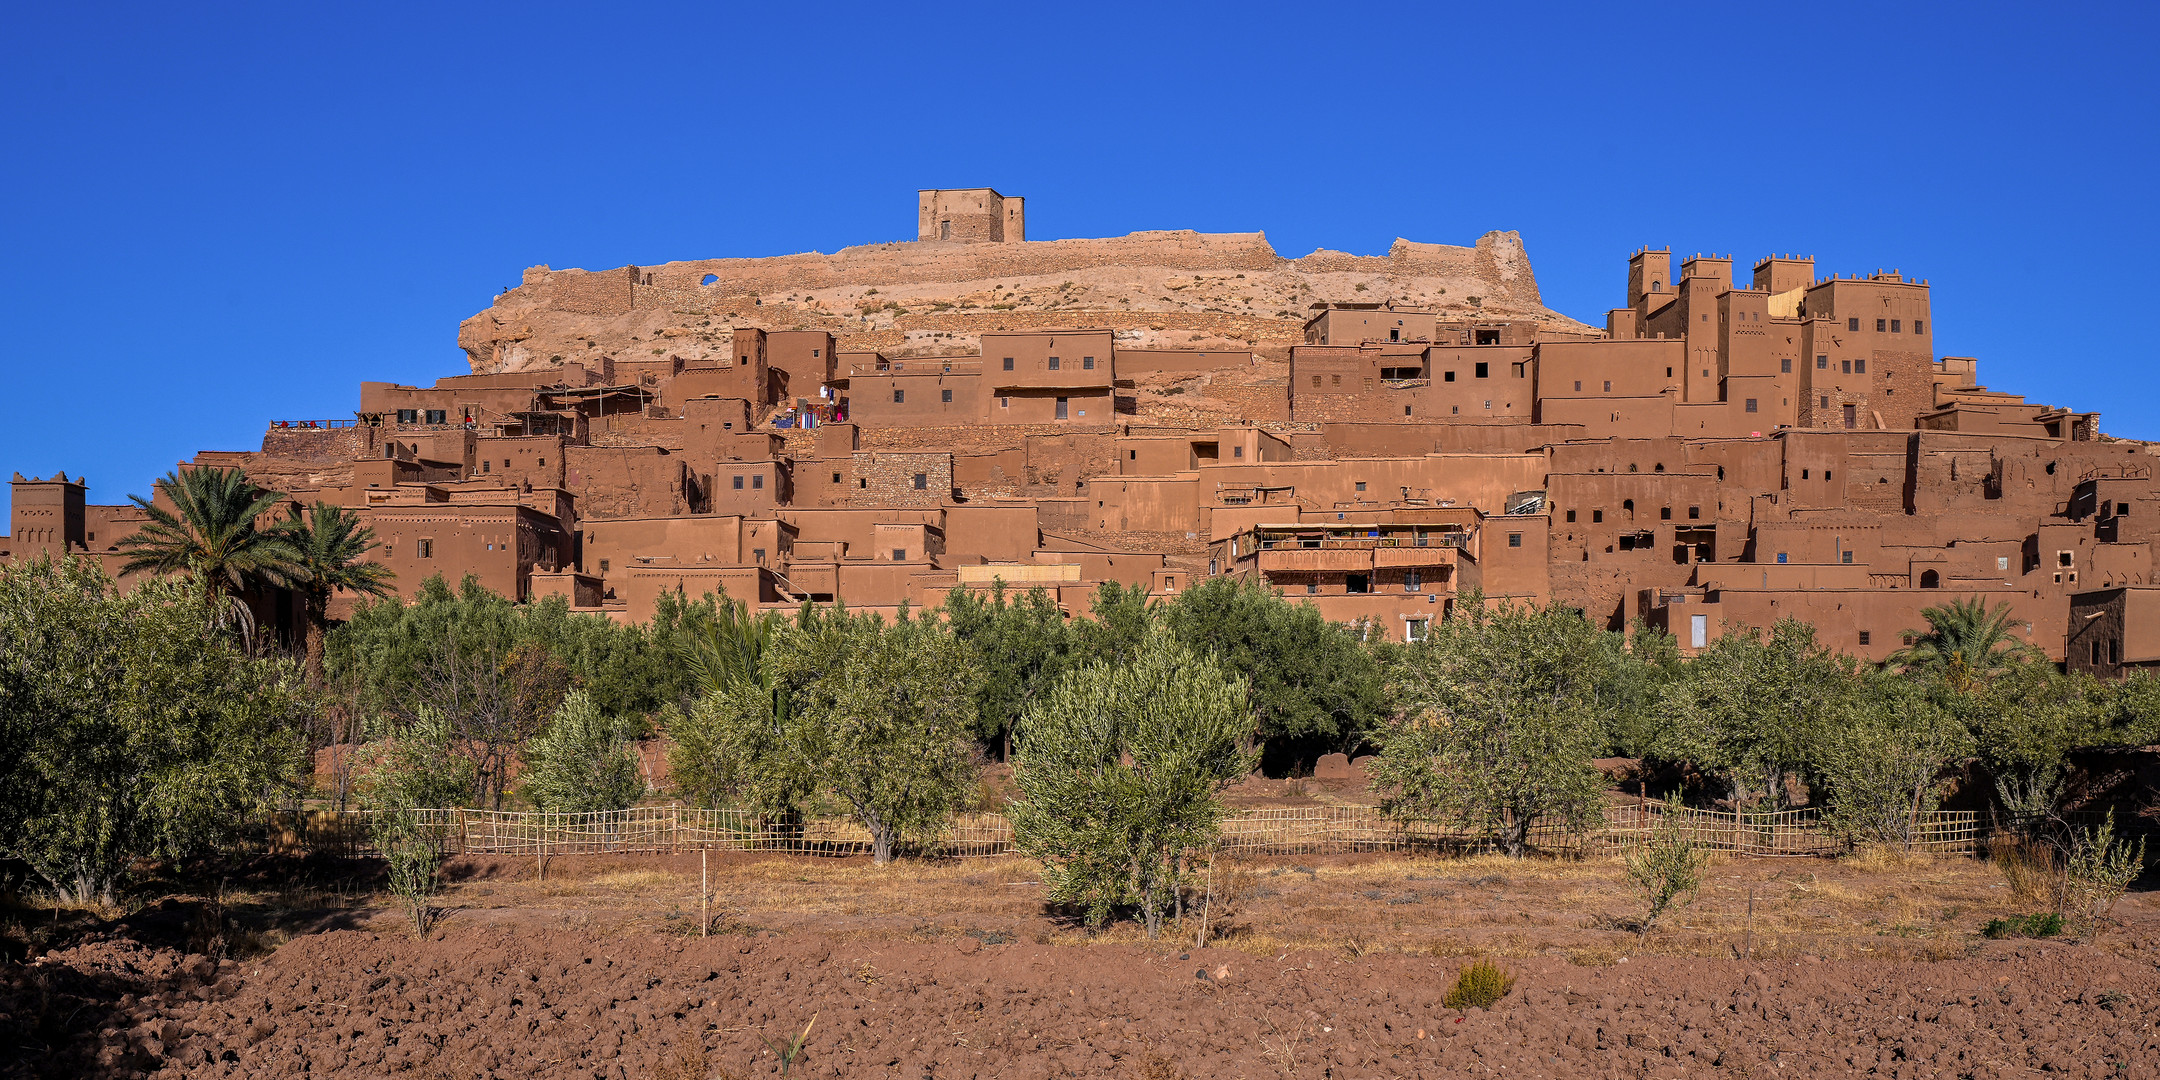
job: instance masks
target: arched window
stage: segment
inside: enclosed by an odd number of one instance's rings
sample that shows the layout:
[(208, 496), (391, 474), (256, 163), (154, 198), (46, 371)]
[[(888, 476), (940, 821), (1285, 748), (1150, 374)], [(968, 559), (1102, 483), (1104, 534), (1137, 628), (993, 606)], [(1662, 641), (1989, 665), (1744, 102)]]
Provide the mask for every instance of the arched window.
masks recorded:
[(1936, 589), (1940, 587), (1940, 574), (1936, 571), (1931, 569), (1921, 572), (1919, 587), (1923, 589)]

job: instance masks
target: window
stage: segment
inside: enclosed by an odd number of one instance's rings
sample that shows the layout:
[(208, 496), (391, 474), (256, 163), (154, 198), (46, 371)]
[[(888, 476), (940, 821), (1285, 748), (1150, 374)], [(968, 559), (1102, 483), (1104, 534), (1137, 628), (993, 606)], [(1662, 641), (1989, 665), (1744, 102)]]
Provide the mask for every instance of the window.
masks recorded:
[(751, 487), (755, 490), (761, 490), (764, 486), (764, 476), (760, 474), (751, 476)]
[[(1456, 372), (1452, 370), (1444, 371), (1443, 381), (1450, 383), (1456, 381)], [(1579, 382), (1577, 388), (1580, 389)]]
[(1083, 370), (1093, 370), (1095, 367), (1095, 358), (1091, 356), (1085, 356), (1083, 359)]
[(1352, 594), (1365, 594), (1369, 592), (1369, 577), (1364, 574), (1346, 574), (1345, 579), (1345, 592)]
[(1866, 374), (1866, 361), (1864, 358), (1854, 359), (1853, 366), (1855, 374)]
[(1000, 396), (999, 401), (1000, 408), (1009, 408), (1009, 398)]
[(491, 473), (491, 461), (482, 460), (482, 469), (483, 473)]
[(1867, 646), (1871, 644), (1871, 631), (1862, 630), (1858, 632), (1858, 644), (1862, 646)]
[(1792, 358), (1781, 358), (1781, 373), (1791, 373), (1793, 370), (1793, 363)]
[(1576, 510), (1570, 509), (1565, 512), (1565, 521), (1573, 524), (1576, 520)]
[(1243, 458), (1244, 454), (1244, 446), (1233, 447), (1233, 458)]
[(838, 472), (834, 472), (832, 475), (832, 483), (839, 484), (843, 482), (842, 474)]
[(426, 410), (425, 416), (426, 418), (425, 422), (429, 424), (443, 424), (447, 422), (447, 417), (446, 410), (436, 409)]
[(1886, 331), (1887, 320), (1883, 319), (1876, 319), (1876, 330), (1878, 333)]
[(817, 358), (821, 356), (821, 349), (817, 348), (812, 348), (812, 354), (813, 358)]
[(396, 413), (397, 424), (414, 424), (419, 422), (419, 412), (414, 409), (398, 409)]
[(1313, 581), (1308, 581), (1306, 585), (1306, 591), (1307, 595), (1316, 595), (1320, 592), (1318, 583)]
[(1690, 520), (1700, 520), (1700, 506), (1690, 506), (1687, 510), (1687, 518)]
[(745, 487), (744, 476), (737, 475), (732, 478), (732, 487), (736, 490), (741, 490)]
[(1360, 492), (1365, 492), (1367, 488), (1366, 482), (1362, 481), (1355, 482), (1355, 491)]
[(1523, 534), (1519, 533), (1509, 533), (1507, 536), (1507, 546), (1511, 548), (1518, 548), (1522, 547), (1522, 542)]
[(1758, 412), (1758, 400), (1754, 398), (1746, 398), (1744, 404), (1744, 412), (1752, 414)]
[(1827, 409), (1829, 405), (1827, 396), (1822, 396), (1820, 399), (1820, 407)]
[[(1671, 378), (1674, 372), (1672, 367), (1668, 365), (1666, 376), (1667, 378)], [(1579, 389), (1579, 383), (1577, 388)]]
[(905, 561), (907, 557), (907, 551), (903, 548), (892, 550), (892, 561)]
[(1331, 376), (1331, 385), (1340, 387), (1342, 379), (1341, 374), (1335, 374)]
[(1660, 520), (1672, 520), (1672, 507), (1661, 507), (1660, 512)]
[(1848, 374), (1852, 373), (1852, 360), (1845, 360), (1841, 362), (1842, 373)]
[(1419, 571), (1413, 568), (1405, 571), (1404, 583), (1406, 592), (1416, 592), (1421, 591), (1421, 576)]
[(1776, 563), (1780, 564), (1784, 564), (1788, 562), (1788, 553), (1780, 552), (1776, 556)]
[(893, 403), (904, 403), (905, 397), (905, 391), (900, 389), (893, 390)]
[(1414, 642), (1424, 640), (1429, 622), (1427, 619), (1405, 619), (1405, 637), (1407, 641)]
[(599, 568), (602, 574), (609, 572), (610, 566), (610, 561), (605, 559), (599, 560)]
[(1849, 332), (1858, 332), (1860, 328), (1860, 320), (1856, 317), (1848, 319), (1848, 328)]
[(1582, 383), (1579, 379), (1574, 382), (1574, 390), (1578, 392), (1582, 391)]
[(1854, 429), (1857, 425), (1857, 406), (1852, 404), (1842, 405), (1843, 419), (1843, 426), (1848, 429)]
[(1901, 325), (1901, 320), (1893, 319), (1890, 322), (1890, 332), (1894, 333), (1898, 333), (1902, 332)]
[(1061, 420), (1068, 418), (1068, 399), (1064, 397), (1060, 397), (1055, 400), (1055, 418)]
[(766, 549), (762, 548), (754, 548), (753, 553), (754, 561), (761, 565), (765, 563), (766, 559)]
[(1818, 355), (1817, 360), (1817, 370), (1827, 370), (1828, 358), (1826, 355)]
[(927, 490), (927, 473), (915, 473), (912, 479), (912, 485), (915, 490)]
[(1841, 563), (1846, 564), (1853, 564), (1853, 554), (1850, 550), (1841, 552)]
[(1804, 468), (1801, 471), (1801, 479), (1805, 480), (1810, 478), (1811, 470)]
[(1603, 514), (1602, 509), (1594, 509), (1592, 519), (1593, 523), (1601, 523), (1603, 520)]
[(2073, 565), (2074, 559), (2073, 551), (2058, 551), (2058, 565), (2064, 567), (2069, 567)]
[(1047, 358), (1047, 369), (1053, 371), (1060, 370), (1060, 357), (1052, 356)]
[(1608, 393), (1612, 391), (1612, 382), (1609, 380), (1604, 380), (1603, 385), (1603, 391)]
[(1322, 378), (1318, 375), (1314, 375), (1312, 378), (1312, 385), (1315, 389), (1322, 387)]
[(1013, 357), (1006, 357), (1002, 359), (1002, 369), (1005, 371), (1013, 371), (1015, 362)]
[(953, 399), (953, 393), (951, 389), (945, 389), (941, 391), (943, 403), (951, 403)]
[(1485, 362), (1479, 362), (1475, 364), (1474, 373), (1474, 378), (1483, 379), (1488, 377), (1489, 367), (1489, 363)]
[(1996, 561), (1997, 569), (2007, 571), (2009, 567), (2009, 561), (2008, 557), (1997, 557)]
[(423, 559), (431, 559), (433, 554), (432, 538), (422, 538), (417, 541), (416, 550), (417, 557)]
[(1920, 334), (1924, 332), (1924, 320), (1916, 319), (1913, 322), (1913, 333)]

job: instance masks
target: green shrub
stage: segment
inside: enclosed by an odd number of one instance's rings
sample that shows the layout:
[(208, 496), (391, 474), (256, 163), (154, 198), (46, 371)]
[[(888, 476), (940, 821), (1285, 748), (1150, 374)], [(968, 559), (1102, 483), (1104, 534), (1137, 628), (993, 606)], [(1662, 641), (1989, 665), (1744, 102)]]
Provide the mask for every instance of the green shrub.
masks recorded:
[(1444, 1007), (1461, 1010), (1472, 1008), (1489, 1009), (1511, 991), (1516, 978), (1489, 959), (1480, 959), (1460, 971), (1454, 985), (1444, 997)]
[(2036, 913), (2028, 915), (2018, 915), (1990, 920), (1983, 929), (1983, 936), (1993, 939), (2018, 938), (2045, 938), (2058, 935), (2064, 930), (2065, 922), (2061, 915), (2053, 913)]
[(1668, 798), (1657, 828), (1641, 847), (1626, 857), (1627, 880), (1646, 898), (1647, 912), (1637, 928), (1645, 934), (1679, 895), (1687, 894), (1690, 903), (1700, 884), (1702, 872), (1709, 860), (1709, 853), (1696, 845), (1684, 824), (1684, 808), (1676, 796)]

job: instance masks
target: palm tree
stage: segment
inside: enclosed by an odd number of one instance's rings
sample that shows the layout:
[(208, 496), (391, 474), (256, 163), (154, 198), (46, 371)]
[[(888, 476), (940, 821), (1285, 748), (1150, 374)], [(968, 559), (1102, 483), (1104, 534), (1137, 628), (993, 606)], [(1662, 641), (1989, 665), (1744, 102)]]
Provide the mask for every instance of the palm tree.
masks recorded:
[(394, 573), (380, 563), (362, 558), (375, 544), (375, 534), (353, 513), (318, 500), (304, 518), (296, 511), (281, 529), (294, 549), (294, 585), (304, 603), (306, 672), (310, 686), (323, 686), (323, 649), (329, 601), (337, 590), (378, 597), (388, 595)]
[(2004, 603), (1991, 610), (1977, 597), (1970, 600), (1951, 600), (1947, 605), (1922, 609), (1929, 629), (1905, 631), (1912, 643), (1892, 654), (1888, 662), (1903, 665), (1908, 670), (1941, 674), (1954, 690), (1962, 690), (1974, 679), (1995, 675), (2033, 654), (2033, 646), (2012, 636), (2010, 604)]
[(212, 625), (223, 626), (229, 618), (240, 623), (244, 637), (252, 632), (252, 620), (239, 595), (256, 586), (285, 586), (294, 582), (296, 552), (281, 525), (260, 529), (257, 520), (274, 509), (284, 496), (257, 486), (240, 470), (209, 467), (171, 471), (154, 486), (174, 507), (170, 510), (136, 494), (129, 498), (150, 520), (117, 546), (132, 556), (121, 571), (184, 575), (196, 583), (210, 603)]

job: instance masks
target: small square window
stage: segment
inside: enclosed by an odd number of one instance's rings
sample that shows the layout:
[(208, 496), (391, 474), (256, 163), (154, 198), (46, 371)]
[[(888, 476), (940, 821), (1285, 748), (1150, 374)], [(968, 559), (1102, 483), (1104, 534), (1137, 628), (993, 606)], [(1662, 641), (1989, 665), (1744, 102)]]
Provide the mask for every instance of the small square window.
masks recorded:
[(927, 490), (927, 473), (918, 473), (913, 475), (912, 482), (914, 490)]
[(1825, 355), (1818, 355), (1817, 360), (1817, 370), (1826, 370), (1828, 365), (1828, 357)]
[(1573, 387), (1576, 392), (1580, 392), (1582, 389), (1582, 383), (1580, 380), (1576, 380)]
[(1788, 561), (1788, 553), (1782, 552), (1778, 552), (1775, 559), (1777, 564), (1786, 564)]
[(745, 478), (740, 475), (732, 477), (732, 487), (736, 490), (742, 490), (745, 486)]
[(1672, 520), (1672, 507), (1662, 507), (1660, 510), (1660, 520)]
[(1308, 581), (1306, 585), (1306, 593), (1309, 595), (1316, 595), (1320, 592), (1318, 582)]
[(1887, 326), (1887, 319), (1877, 319), (1876, 331), (1879, 333), (1885, 331)]
[(1863, 630), (1858, 632), (1858, 643), (1862, 646), (1867, 646), (1871, 644), (1871, 632)]
[[(1456, 381), (1456, 372), (1452, 370), (1444, 371), (1443, 381), (1451, 383)], [(1578, 384), (1577, 389), (1581, 389)]]
[(1612, 382), (1609, 380), (1603, 380), (1603, 391), (1609, 393), (1612, 391)]
[(1841, 364), (1842, 373), (1848, 374), (1852, 373), (1852, 360), (1843, 360)]
[(1793, 363), (1792, 358), (1781, 358), (1781, 373), (1791, 373), (1793, 370)]
[(1603, 519), (1602, 509), (1593, 509), (1592, 523), (1601, 523)]
[(1565, 521), (1569, 523), (1574, 523), (1576, 520), (1576, 511), (1572, 509), (1565, 511)]
[(1744, 408), (1745, 412), (1752, 414), (1758, 412), (1758, 400), (1754, 398), (1745, 398)]
[(905, 391), (897, 389), (893, 391), (893, 403), (904, 403), (905, 397)]
[(1342, 377), (1339, 373), (1331, 376), (1331, 385), (1336, 386), (1341, 386)]
[(893, 549), (892, 554), (893, 561), (905, 561), (907, 557), (907, 553), (906, 549)]
[(1009, 397), (999, 397), (999, 404), (1001, 408), (1009, 408)]
[(1060, 370), (1060, 357), (1052, 356), (1047, 358), (1047, 369), (1053, 371)]
[(834, 472), (832, 475), (832, 483), (839, 484), (843, 482), (842, 474), (838, 472)]
[(1890, 322), (1890, 332), (1895, 333), (1902, 333), (1902, 328), (1901, 319), (1892, 319)]
[(1687, 510), (1687, 518), (1691, 520), (1700, 520), (1700, 506), (1690, 506)]
[(1853, 564), (1853, 552), (1849, 551), (1845, 551), (1841, 553), (1841, 562), (1844, 564)]
[(1002, 369), (1005, 371), (1013, 371), (1015, 362), (1013, 357), (1005, 357), (1002, 361)]
[(1483, 379), (1488, 377), (1489, 369), (1489, 363), (1485, 362), (1479, 362), (1475, 364), (1474, 375), (1476, 378)]
[(950, 389), (945, 389), (941, 391), (943, 403), (951, 403), (953, 400), (953, 391)]
[(419, 422), (419, 412), (414, 409), (400, 409), (396, 411), (397, 424), (415, 424)]
[(1916, 319), (1913, 322), (1913, 333), (1920, 334), (1924, 332), (1924, 320)]
[(1866, 374), (1866, 362), (1865, 358), (1858, 358), (1853, 361), (1854, 374)]
[(1860, 319), (1856, 317), (1848, 319), (1848, 328), (1849, 332), (1858, 332), (1860, 329)]
[(1095, 358), (1091, 356), (1083, 357), (1083, 370), (1093, 370), (1095, 367)]
[(1365, 492), (1367, 489), (1367, 482), (1359, 481), (1354, 484), (1356, 492)]
[(1523, 535), (1520, 533), (1509, 533), (1507, 536), (1507, 546), (1511, 548), (1521, 548)]
[(751, 485), (752, 489), (762, 489), (764, 486), (764, 475), (753, 475), (751, 478)]
[(423, 538), (417, 541), (416, 550), (417, 557), (424, 559), (432, 559), (433, 549), (432, 539)]

